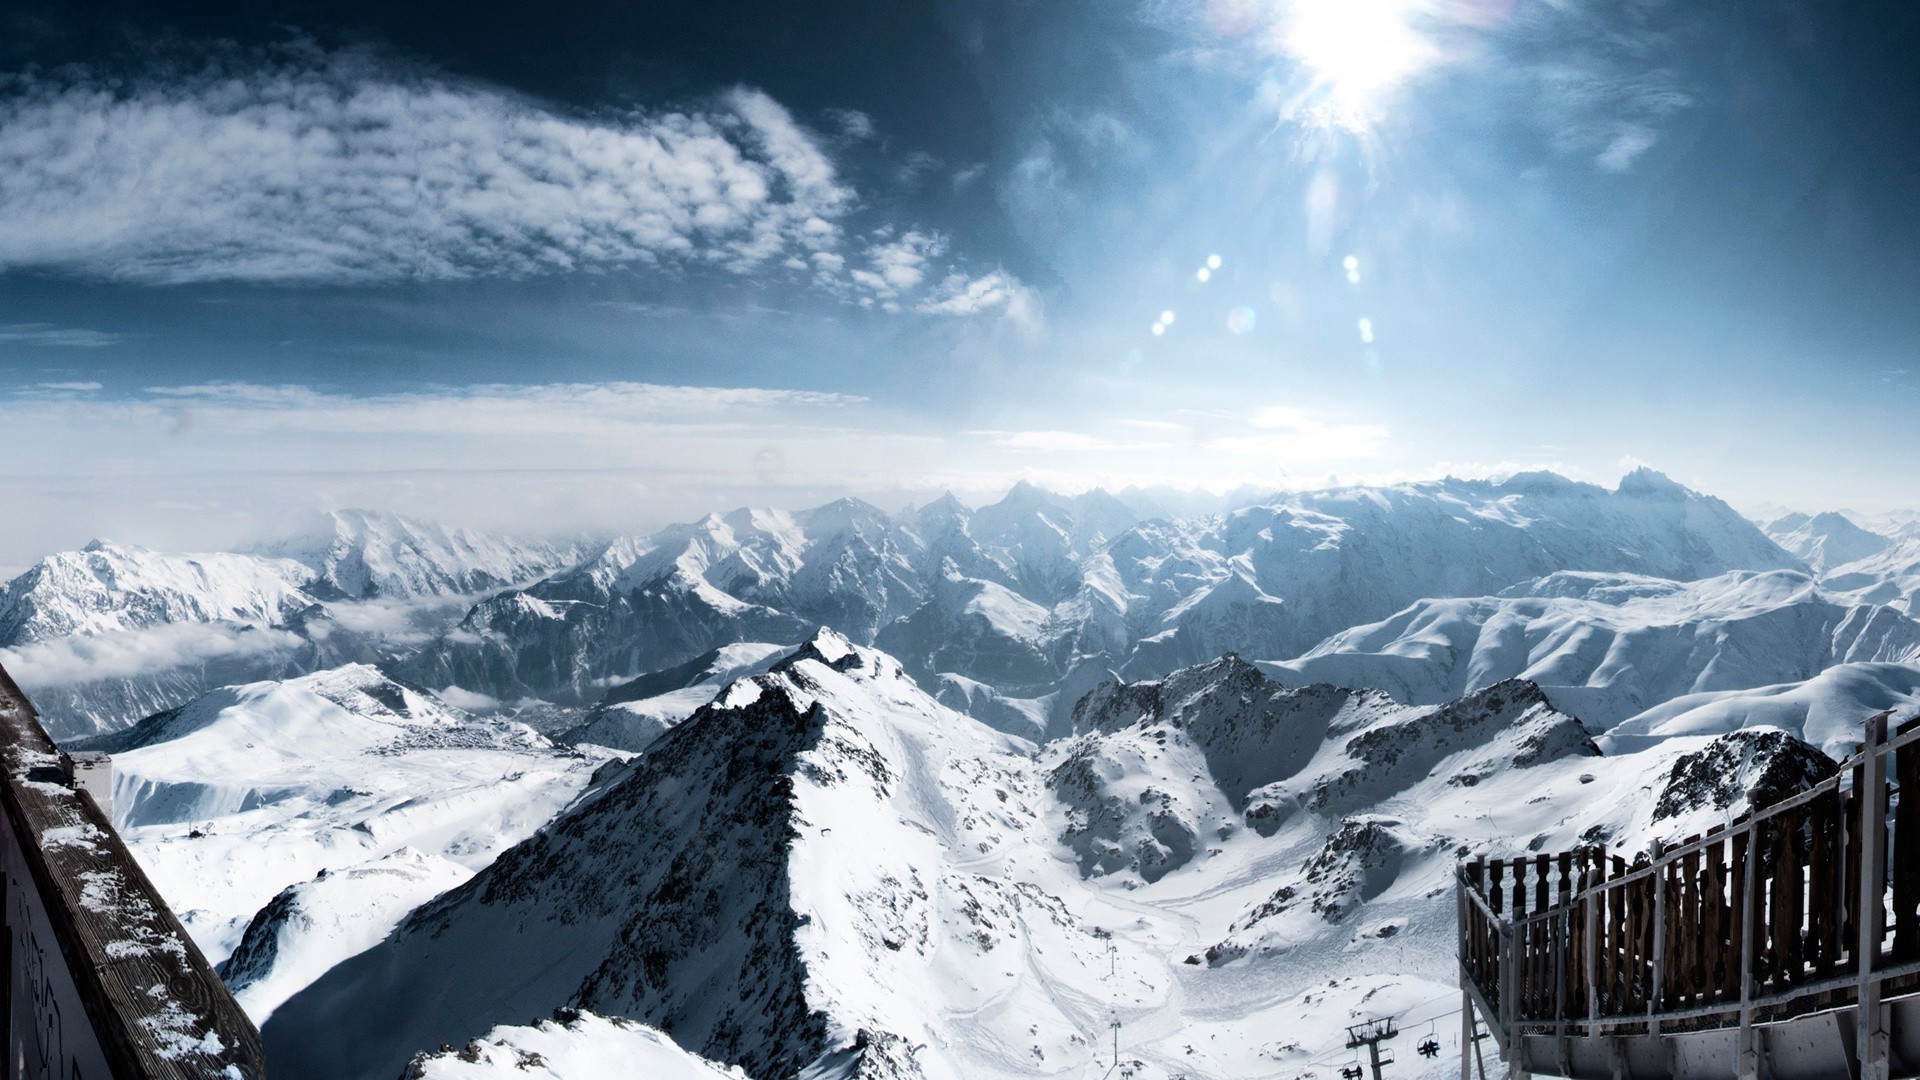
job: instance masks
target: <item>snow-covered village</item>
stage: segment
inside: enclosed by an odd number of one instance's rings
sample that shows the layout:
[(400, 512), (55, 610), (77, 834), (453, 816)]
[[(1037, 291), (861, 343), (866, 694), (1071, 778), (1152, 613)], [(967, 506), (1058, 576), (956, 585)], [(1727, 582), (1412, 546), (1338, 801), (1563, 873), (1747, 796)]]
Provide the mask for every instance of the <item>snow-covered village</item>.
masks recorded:
[(254, 1080), (1256, 1080), (1920, 1077), (1920, 544), (1920, 459), (1904, 447), (1920, 393), (1920, 86), (1912, 5), (1551, 0), (1284, 0), (566, 5), (18, 0), (0, 11), (0, 862), (7, 885), (0, 1026), (9, 1079)]

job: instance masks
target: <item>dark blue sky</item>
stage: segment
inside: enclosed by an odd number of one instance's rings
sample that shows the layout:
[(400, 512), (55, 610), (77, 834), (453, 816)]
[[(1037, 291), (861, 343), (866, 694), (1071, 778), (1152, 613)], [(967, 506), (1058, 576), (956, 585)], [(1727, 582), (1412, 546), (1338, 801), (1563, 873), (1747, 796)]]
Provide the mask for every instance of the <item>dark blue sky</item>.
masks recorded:
[(1920, 286), (1920, 5), (1546, 0), (1218, 0), (908, 4), (851, 4), (13, 4), (0, 14), (0, 368), (16, 438), (0, 483), (76, 529), (186, 530), (185, 514), (125, 493), (159, 487), (237, 531), (269, 506), (343, 497), (518, 524), (498, 503), (541, 506), (541, 522), (625, 524), (730, 501), (991, 488), (1022, 475), (1058, 483), (1304, 484), (1544, 465), (1601, 480), (1636, 458), (1740, 502), (1877, 509), (1920, 504), (1920, 475), (1902, 444), (1920, 387), (1913, 297)]

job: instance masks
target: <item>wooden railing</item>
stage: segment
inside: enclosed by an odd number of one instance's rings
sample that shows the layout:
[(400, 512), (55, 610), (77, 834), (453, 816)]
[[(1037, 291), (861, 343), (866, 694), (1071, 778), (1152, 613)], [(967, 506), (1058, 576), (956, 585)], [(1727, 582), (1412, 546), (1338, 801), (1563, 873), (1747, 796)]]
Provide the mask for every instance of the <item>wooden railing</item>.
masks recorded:
[(126, 848), (67, 755), (60, 754), (17, 685), (0, 668), (0, 886), (5, 887), (0, 936), (0, 1075), (11, 1080), (259, 1080), (265, 1076), (260, 1036)]
[[(1568, 852), (1463, 862), (1458, 869), (1459, 941), (1462, 984), (1504, 1048), (1521, 1035), (1658, 1037), (1682, 1031), (1739, 1026), (1742, 1057), (1751, 1054), (1753, 1026), (1850, 1005), (1858, 1012), (1856, 1060), (1870, 1067), (1887, 1056), (1880, 1001), (1920, 988), (1920, 719), (1888, 737), (1886, 714), (1867, 721), (1864, 747), (1825, 782), (1704, 833), (1626, 859), (1598, 847)], [(1738, 1073), (1753, 1075), (1752, 1060), (1741, 1060)]]

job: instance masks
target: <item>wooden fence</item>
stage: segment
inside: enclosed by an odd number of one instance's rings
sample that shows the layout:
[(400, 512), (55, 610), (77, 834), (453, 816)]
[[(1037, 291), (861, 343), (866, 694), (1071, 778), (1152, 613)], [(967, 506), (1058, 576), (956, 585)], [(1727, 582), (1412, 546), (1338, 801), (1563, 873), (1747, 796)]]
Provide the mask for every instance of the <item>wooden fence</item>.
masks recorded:
[(1866, 1076), (1885, 1075), (1887, 1038), (1879, 1006), (1883, 999), (1920, 988), (1920, 720), (1910, 721), (1889, 738), (1886, 714), (1867, 721), (1864, 747), (1829, 780), (1722, 826), (1628, 859), (1600, 848), (1462, 863), (1458, 869), (1459, 939), (1462, 985), (1505, 1049), (1517, 1035), (1648, 1037), (1706, 1028), (1740, 1027), (1738, 1075), (1754, 1076), (1752, 1026), (1851, 1005), (1860, 1016), (1856, 1057)]

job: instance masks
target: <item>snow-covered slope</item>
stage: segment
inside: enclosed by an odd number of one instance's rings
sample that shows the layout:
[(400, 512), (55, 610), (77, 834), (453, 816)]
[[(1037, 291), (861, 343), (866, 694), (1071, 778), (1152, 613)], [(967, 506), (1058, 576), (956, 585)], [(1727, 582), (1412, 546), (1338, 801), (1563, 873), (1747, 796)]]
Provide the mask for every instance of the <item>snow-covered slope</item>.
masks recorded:
[[(222, 688), (94, 744), (112, 753), (115, 773), (114, 817), (134, 853), (211, 960), (224, 959), (259, 911), (290, 885), (313, 882), (322, 869), (333, 875), (410, 848), (475, 871), (537, 829), (581, 792), (609, 754), (556, 747), (520, 724), (470, 717), (414, 686), (393, 681), (368, 665), (352, 665), (289, 680)], [(256, 963), (252, 970), (281, 996), (290, 989), (283, 973), (272, 978)], [(346, 886), (332, 882), (295, 899), (317, 903)], [(425, 874), (431, 884), (445, 880), (438, 870)]]
[(1404, 702), (1434, 705), (1515, 677), (1541, 685), (1556, 704), (1601, 729), (1676, 697), (1706, 691), (1739, 690), (1809, 679), (1835, 664), (1920, 660), (1920, 624), (1891, 608), (1847, 603), (1822, 591), (1805, 574), (1789, 571), (1758, 573), (1741, 571), (1689, 583), (1621, 574), (1556, 573), (1488, 598), (1422, 600), (1385, 620), (1340, 632), (1293, 661), (1262, 665), (1285, 680), (1382, 689)]
[(461, 1049), (415, 1057), (402, 1080), (609, 1080), (618, 1076), (649, 1080), (749, 1080), (739, 1069), (723, 1067), (684, 1051), (660, 1031), (617, 1018), (611, 1019), (577, 1011), (532, 1026), (499, 1026)]
[(1823, 588), (1845, 595), (1854, 602), (1883, 604), (1913, 615), (1920, 615), (1920, 536), (1899, 542), (1874, 555), (1833, 568), (1822, 579)]
[(287, 886), (253, 916), (231, 954), (220, 965), (219, 972), (256, 1025), (265, 1020), (280, 1003), (340, 962), (377, 944), (412, 910), (470, 878), (473, 870), (449, 859), (405, 847), (342, 870), (321, 869), (311, 880)]
[(386, 512), (354, 509), (325, 512), (295, 534), (261, 545), (259, 553), (299, 562), (312, 571), (311, 591), (330, 599), (414, 598), (474, 594), (523, 583), (553, 572), (579, 556), (571, 547), (518, 541), (468, 530), (455, 530)]
[(1732, 691), (1706, 692), (1679, 697), (1643, 712), (1610, 730), (1604, 743), (1619, 751), (1660, 745), (1676, 737), (1721, 733), (1762, 726), (1780, 729), (1819, 747), (1836, 759), (1854, 753), (1861, 738), (1861, 719), (1890, 709), (1902, 718), (1920, 710), (1920, 667), (1913, 664), (1860, 663), (1837, 665), (1803, 681)]

